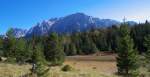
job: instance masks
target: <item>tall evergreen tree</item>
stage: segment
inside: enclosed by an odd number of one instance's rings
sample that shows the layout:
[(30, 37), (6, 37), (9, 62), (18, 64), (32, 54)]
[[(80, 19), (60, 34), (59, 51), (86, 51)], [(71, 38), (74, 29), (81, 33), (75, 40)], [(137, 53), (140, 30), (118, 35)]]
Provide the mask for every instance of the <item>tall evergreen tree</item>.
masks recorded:
[(149, 35), (145, 37), (145, 41), (144, 44), (146, 48), (146, 56), (145, 54), (146, 61), (146, 65), (148, 69), (149, 73), (150, 71), (150, 35)]
[(88, 54), (94, 53), (98, 51), (98, 50), (94, 42), (89, 38), (87, 34), (86, 34), (82, 36), (82, 43), (81, 48), (83, 53)]
[(46, 65), (47, 65), (46, 59), (45, 61), (44, 50), (42, 45), (43, 44), (39, 42), (35, 42), (37, 41), (37, 37), (33, 35), (32, 39), (31, 40), (31, 46), (30, 43), (27, 50), (30, 51), (32, 51), (32, 57), (31, 55), (32, 63), (32, 67), (31, 71), (33, 76), (37, 75), (35, 76), (38, 77), (46, 77), (50, 74), (48, 73), (49, 71), (49, 67), (48, 69)]
[(25, 40), (21, 38), (17, 40), (16, 47), (16, 54), (15, 55), (17, 62), (25, 63), (25, 61), (29, 60), (31, 58), (31, 54), (32, 54), (30, 50), (28, 50), (28, 46)]
[(77, 50), (75, 45), (72, 43), (70, 44), (68, 44), (64, 45), (64, 51), (66, 55), (76, 55), (77, 54)]
[(118, 58), (117, 56), (117, 61), (118, 73), (123, 75), (127, 77), (134, 77), (136, 76), (132, 76), (136, 74), (135, 72), (136, 72), (138, 68), (137, 59), (138, 59), (137, 52), (133, 49), (134, 43), (133, 45), (133, 41), (129, 35), (130, 33), (128, 26), (125, 24), (124, 24), (120, 26), (120, 32), (119, 43), (117, 48)]
[(50, 61), (52, 65), (59, 65), (63, 63), (64, 61), (64, 59), (65, 55), (63, 51), (62, 46), (60, 43), (59, 38), (58, 40), (58, 35), (55, 33), (51, 33), (49, 37), (47, 38), (46, 39), (44, 48), (45, 50), (44, 49), (44, 54), (46, 58), (46, 60)]
[(64, 51), (67, 56), (68, 56), (70, 52), (69, 46), (70, 45), (66, 44), (64, 46)]
[(43, 49), (40, 43), (36, 45), (35, 48), (34, 53), (33, 51), (33, 55), (34, 59), (33, 57), (35, 64), (35, 71), (34, 72), (37, 76), (38, 77), (48, 77), (49, 73), (47, 72), (49, 72), (49, 68), (47, 67), (46, 66), (46, 61), (44, 57), (44, 55), (42, 51), (43, 51)]
[(131, 35), (134, 40), (135, 45), (138, 49), (140, 53), (144, 53), (142, 52), (146, 51), (146, 49), (144, 44), (145, 38), (144, 37), (150, 34), (150, 24), (147, 20), (145, 23), (141, 23), (136, 25), (131, 28), (132, 30)]
[(3, 56), (3, 40), (0, 36), (0, 56)]
[(68, 54), (72, 55), (76, 55), (77, 54), (77, 50), (75, 45), (72, 43), (69, 45), (70, 51), (69, 49), (70, 53)]
[(76, 50), (76, 53), (79, 54), (83, 54), (82, 50), (81, 49), (82, 41), (81, 37), (81, 33), (80, 32), (73, 34), (71, 37), (72, 41), (71, 42), (75, 45), (76, 49), (75, 47)]
[(7, 33), (6, 32), (7, 38), (6, 37), (3, 43), (4, 52), (4, 56), (9, 57), (15, 57), (16, 51), (16, 39), (13, 35), (13, 29), (9, 29)]

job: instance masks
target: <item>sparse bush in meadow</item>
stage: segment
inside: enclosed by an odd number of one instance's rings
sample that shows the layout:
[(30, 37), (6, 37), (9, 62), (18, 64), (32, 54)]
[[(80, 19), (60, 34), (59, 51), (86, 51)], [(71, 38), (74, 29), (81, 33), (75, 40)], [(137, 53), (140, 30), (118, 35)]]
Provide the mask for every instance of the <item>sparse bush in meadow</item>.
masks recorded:
[(96, 67), (91, 68), (94, 69), (96, 69)]
[(64, 68), (63, 66), (61, 70), (65, 72), (70, 71), (74, 70), (73, 69), (70, 65), (65, 65)]

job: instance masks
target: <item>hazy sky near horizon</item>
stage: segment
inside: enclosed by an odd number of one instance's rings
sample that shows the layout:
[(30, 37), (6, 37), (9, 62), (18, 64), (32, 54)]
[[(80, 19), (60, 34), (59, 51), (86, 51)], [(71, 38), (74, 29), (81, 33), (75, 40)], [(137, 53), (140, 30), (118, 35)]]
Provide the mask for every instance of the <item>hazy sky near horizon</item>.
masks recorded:
[(37, 22), (40, 22), (44, 20), (56, 17), (61, 17), (74, 13), (78, 12), (82, 12), (88, 15), (95, 16), (93, 17), (106, 18), (113, 19), (117, 20), (122, 21), (122, 20), (124, 16), (128, 19), (126, 20), (131, 20), (139, 22), (144, 22), (146, 19), (149, 20), (150, 14), (150, 0), (0, 0), (0, 34), (4, 34), (8, 29), (12, 27), (16, 28), (28, 29), (35, 25), (36, 25)]

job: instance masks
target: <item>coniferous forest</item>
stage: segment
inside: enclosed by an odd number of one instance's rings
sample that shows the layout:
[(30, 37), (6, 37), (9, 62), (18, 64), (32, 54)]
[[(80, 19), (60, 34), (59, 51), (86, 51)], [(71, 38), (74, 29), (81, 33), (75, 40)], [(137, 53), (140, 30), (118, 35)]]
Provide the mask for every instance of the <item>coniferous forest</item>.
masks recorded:
[[(145, 23), (140, 23), (133, 26), (129, 26), (127, 23), (123, 23), (119, 26), (115, 25), (105, 28), (98, 28), (100, 29), (93, 28), (87, 31), (83, 32), (77, 32), (70, 34), (62, 34), (62, 35), (55, 33), (50, 33), (49, 35), (45, 36), (37, 36), (33, 35), (31, 38), (27, 38), (21, 37), (23, 38), (17, 38), (13, 36), (13, 29), (9, 29), (6, 34), (6, 37), (1, 37), (0, 40), (0, 56), (8, 59), (5, 62), (21, 64), (29, 63), (33, 65), (33, 67), (31, 71), (39, 76), (43, 77), (48, 70), (50, 70), (45, 67), (45, 65), (54, 66), (58, 65), (62, 65), (65, 60), (65, 57), (68, 56), (83, 55), (87, 55), (102, 52), (110, 52), (119, 55), (116, 57), (117, 61), (118, 74), (123, 75), (127, 77), (135, 77), (139, 75), (138, 71), (136, 71), (140, 66), (141, 65), (139, 60), (140, 60), (139, 56), (145, 56), (144, 60), (146, 64), (145, 66), (150, 70), (149, 68), (150, 58), (150, 24), (147, 20)], [(35, 64), (37, 67), (33, 68)]]

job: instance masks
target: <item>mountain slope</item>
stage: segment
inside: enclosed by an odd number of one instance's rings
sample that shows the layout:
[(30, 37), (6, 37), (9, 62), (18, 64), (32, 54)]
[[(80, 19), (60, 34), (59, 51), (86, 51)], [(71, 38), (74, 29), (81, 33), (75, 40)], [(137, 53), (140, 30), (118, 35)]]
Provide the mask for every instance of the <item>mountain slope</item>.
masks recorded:
[[(72, 14), (64, 17), (58, 18), (54, 18), (49, 20), (45, 20), (41, 23), (39, 23), (31, 28), (26, 32), (21, 32), (20, 30), (16, 30), (15, 35), (18, 37), (24, 36), (27, 37), (32, 37), (33, 35), (40, 36), (48, 35), (49, 33), (54, 32), (61, 34), (70, 34), (76, 32), (82, 32), (88, 30), (92, 28), (104, 28), (114, 25), (119, 25), (122, 23), (120, 22), (115, 20), (109, 19), (101, 19), (86, 15), (83, 13), (74, 13), (76, 14)], [(136, 22), (131, 21), (127, 22), (132, 25), (136, 24)]]
[(82, 13), (75, 13), (77, 14), (73, 14), (65, 17), (61, 19), (52, 26), (51, 31), (51, 32), (64, 33), (71, 33), (76, 32), (83, 31), (93, 28), (98, 28), (105, 27), (109, 26), (116, 25), (120, 24), (120, 22), (114, 20), (108, 19), (103, 19), (95, 18), (91, 16), (86, 15)]
[(44, 21), (41, 23), (39, 23), (35, 26), (28, 30), (28, 33), (27, 31), (26, 37), (31, 37), (33, 35), (39, 36), (46, 35), (48, 34), (51, 27), (57, 20), (54, 19), (50, 19), (52, 20)]
[(28, 30), (25, 30), (17, 28), (12, 28), (13, 30), (13, 34), (16, 38), (23, 37), (26, 35), (27, 31)]

